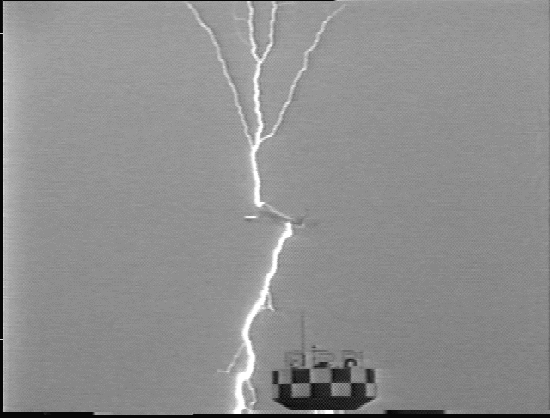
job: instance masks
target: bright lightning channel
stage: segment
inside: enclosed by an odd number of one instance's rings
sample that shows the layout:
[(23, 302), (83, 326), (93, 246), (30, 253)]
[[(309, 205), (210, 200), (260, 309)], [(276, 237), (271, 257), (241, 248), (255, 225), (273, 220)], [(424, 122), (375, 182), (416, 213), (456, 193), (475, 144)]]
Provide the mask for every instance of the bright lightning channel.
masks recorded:
[[(283, 3), (271, 2), (271, 15), (269, 25), (269, 39), (263, 54), (258, 54), (258, 45), (255, 39), (254, 14), (255, 10), (252, 1), (247, 1), (248, 16), (246, 20), (248, 31), (248, 40), (250, 51), (255, 63), (253, 79), (253, 109), (256, 121), (256, 128), (252, 136), (244, 114), (236, 87), (228, 70), (227, 63), (223, 57), (219, 43), (213, 31), (205, 22), (195, 7), (191, 3), (185, 2), (199, 25), (207, 32), (216, 51), (217, 59), (222, 67), (223, 74), (233, 94), (234, 103), (239, 115), (244, 134), (250, 146), (250, 157), (253, 179), (253, 204), (259, 209), (266, 203), (261, 200), (261, 181), (257, 159), (257, 154), (262, 143), (271, 138), (277, 133), (287, 109), (292, 101), (297, 84), (308, 67), (310, 54), (315, 50), (327, 25), (345, 6), (341, 6), (329, 15), (321, 24), (310, 47), (303, 54), (302, 66), (296, 75), (290, 87), (286, 101), (284, 102), (274, 125), (269, 133), (264, 133), (265, 128), (261, 106), (261, 92), (260, 79), (263, 67), (274, 46), (274, 32), (278, 9)], [(234, 394), (237, 401), (233, 413), (251, 412), (256, 402), (255, 390), (251, 382), (255, 367), (256, 356), (250, 336), (250, 329), (257, 315), (263, 310), (267, 309), (274, 311), (271, 294), (271, 282), (277, 271), (279, 258), (286, 240), (293, 236), (293, 228), (291, 222), (285, 222), (284, 229), (272, 253), (271, 267), (265, 277), (263, 286), (258, 297), (247, 315), (241, 330), (242, 343), (227, 369), (222, 371), (229, 374), (244, 351), (246, 355), (246, 364), (244, 370), (239, 372), (236, 377)], [(243, 389), (246, 384), (252, 399), (247, 403)], [(235, 17), (238, 21), (244, 19)]]

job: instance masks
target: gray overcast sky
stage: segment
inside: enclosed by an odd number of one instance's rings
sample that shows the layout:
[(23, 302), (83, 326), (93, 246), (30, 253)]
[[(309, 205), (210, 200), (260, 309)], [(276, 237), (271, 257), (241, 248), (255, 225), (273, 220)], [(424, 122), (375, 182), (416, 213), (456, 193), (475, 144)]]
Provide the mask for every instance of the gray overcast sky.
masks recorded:
[[(440, 408), (503, 411), (548, 408), (548, 2), (542, 1), (390, 1), (352, 3), (329, 24), (277, 135), (263, 146), (259, 156), (265, 200), (294, 215), (309, 207), (319, 225), (286, 242), (272, 287), (278, 313), (260, 316), (251, 333), (258, 349), (258, 409), (282, 409), (270, 400), (270, 370), (282, 367), (284, 351), (299, 348), (299, 310), (307, 311), (308, 341), (333, 349), (363, 349), (380, 373), (380, 397), (372, 408)], [(252, 210), (252, 184), (247, 145), (233, 100), (208, 36), (181, 2), (12, 2), (4, 2), (7, 175), (7, 285), (5, 406), (9, 410), (86, 410), (134, 413), (176, 413), (230, 411), (233, 406), (232, 376), (215, 373), (226, 366), (239, 344), (239, 331), (248, 309), (256, 298), (280, 229), (276, 226), (245, 224), (241, 218)], [(314, 35), (331, 5), (302, 3), (282, 6), (276, 31), (276, 45), (262, 78), (262, 97), (267, 125), (271, 126)], [(204, 2), (196, 6), (216, 33), (250, 120), (252, 63), (231, 16), (233, 3)], [(267, 16), (264, 2), (258, 9), (259, 42), (265, 45)]]

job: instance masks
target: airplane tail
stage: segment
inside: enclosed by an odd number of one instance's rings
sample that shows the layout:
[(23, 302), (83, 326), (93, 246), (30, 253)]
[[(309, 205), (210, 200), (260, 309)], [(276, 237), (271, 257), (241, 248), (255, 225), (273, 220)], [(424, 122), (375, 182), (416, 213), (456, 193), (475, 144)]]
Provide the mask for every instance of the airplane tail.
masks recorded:
[[(304, 215), (301, 216), (297, 218), (297, 224), (301, 226), (306, 226), (305, 220), (308, 218), (309, 214), (309, 208), (306, 208), (304, 211)], [(308, 226), (312, 226), (316, 223), (312, 223), (308, 222), (307, 225)]]

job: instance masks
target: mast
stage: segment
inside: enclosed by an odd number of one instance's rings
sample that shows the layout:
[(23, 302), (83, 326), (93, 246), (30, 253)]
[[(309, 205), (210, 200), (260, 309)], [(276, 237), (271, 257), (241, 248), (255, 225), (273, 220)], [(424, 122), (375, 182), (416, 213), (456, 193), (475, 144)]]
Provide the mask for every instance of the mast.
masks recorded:
[(301, 341), (302, 361), (302, 366), (305, 366), (305, 353), (306, 349), (305, 348), (305, 320), (304, 311), (302, 311), (301, 314)]

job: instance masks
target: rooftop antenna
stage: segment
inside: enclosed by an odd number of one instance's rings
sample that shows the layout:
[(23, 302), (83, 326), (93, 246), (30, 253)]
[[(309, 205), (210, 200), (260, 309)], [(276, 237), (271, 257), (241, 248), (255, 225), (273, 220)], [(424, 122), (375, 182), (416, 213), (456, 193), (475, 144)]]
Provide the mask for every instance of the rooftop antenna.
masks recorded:
[(301, 341), (302, 361), (302, 366), (305, 366), (305, 356), (306, 352), (305, 343), (305, 318), (304, 311), (302, 311), (301, 314)]

